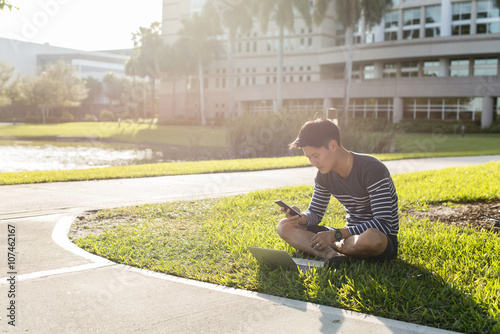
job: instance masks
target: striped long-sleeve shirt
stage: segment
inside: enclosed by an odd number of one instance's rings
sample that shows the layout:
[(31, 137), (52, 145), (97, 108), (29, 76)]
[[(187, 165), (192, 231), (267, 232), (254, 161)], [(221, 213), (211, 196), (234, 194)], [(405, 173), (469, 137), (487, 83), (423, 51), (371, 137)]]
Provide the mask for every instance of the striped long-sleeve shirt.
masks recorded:
[(346, 227), (351, 235), (358, 235), (370, 228), (375, 228), (387, 235), (397, 235), (399, 229), (398, 206), (398, 199), (395, 187), (389, 172), (385, 165), (373, 156), (353, 153), (353, 166), (351, 172), (346, 178), (341, 178), (334, 170), (325, 175), (318, 172), (315, 181), (314, 192), (309, 207), (304, 213), (307, 218), (308, 225), (316, 225), (321, 222), (332, 195), (345, 207), (347, 215)]

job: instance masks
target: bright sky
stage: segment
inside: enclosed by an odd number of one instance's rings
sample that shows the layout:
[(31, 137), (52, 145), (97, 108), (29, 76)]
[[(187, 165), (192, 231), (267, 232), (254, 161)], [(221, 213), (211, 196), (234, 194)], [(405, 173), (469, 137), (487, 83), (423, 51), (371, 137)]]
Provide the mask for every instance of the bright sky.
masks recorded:
[(10, 3), (20, 8), (12, 11), (5, 9), (0, 12), (0, 37), (43, 44), (47, 42), (51, 45), (89, 51), (133, 48), (132, 33), (138, 31), (140, 27), (149, 27), (151, 23), (157, 21), (161, 22), (162, 10), (162, 0), (146, 0), (142, 1), (134, 0), (10, 0)]

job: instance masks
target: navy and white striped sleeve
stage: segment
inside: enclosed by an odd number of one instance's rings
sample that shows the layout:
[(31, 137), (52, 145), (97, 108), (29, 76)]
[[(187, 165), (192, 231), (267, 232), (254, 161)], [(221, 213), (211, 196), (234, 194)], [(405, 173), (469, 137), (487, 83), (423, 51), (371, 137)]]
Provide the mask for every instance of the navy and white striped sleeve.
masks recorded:
[(370, 199), (370, 205), (372, 213), (372, 219), (350, 226), (348, 225), (347, 229), (351, 235), (358, 235), (370, 228), (374, 228), (382, 232), (387, 235), (397, 233), (398, 228), (397, 205), (397, 196), (394, 185), (390, 177), (386, 177), (371, 185), (367, 189)]
[(311, 201), (307, 210), (303, 212), (307, 219), (307, 225), (309, 226), (314, 225), (318, 225), (321, 221), (325, 213), (331, 197), (330, 193), (327, 189), (316, 182), (314, 188), (313, 195)]

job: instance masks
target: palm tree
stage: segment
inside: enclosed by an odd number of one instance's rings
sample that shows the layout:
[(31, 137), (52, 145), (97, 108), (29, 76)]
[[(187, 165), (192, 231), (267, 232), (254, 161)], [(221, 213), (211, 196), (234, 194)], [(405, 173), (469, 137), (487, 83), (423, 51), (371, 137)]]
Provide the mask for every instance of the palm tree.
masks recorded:
[(91, 77), (86, 78), (85, 80), (85, 84), (88, 90), (88, 96), (86, 100), (88, 101), (90, 109), (90, 114), (93, 115), (93, 106), (96, 100), (100, 95), (102, 92), (102, 82), (90, 76)]
[(133, 34), (134, 46), (137, 52), (136, 61), (134, 68), (135, 75), (142, 77), (149, 77), (151, 86), (152, 112), (152, 118), (154, 118), (156, 100), (155, 102), (156, 81), (160, 76), (159, 64), (160, 62), (160, 54), (163, 44), (161, 33), (161, 24), (158, 22), (153, 22), (149, 28), (140, 27), (138, 32)]
[(130, 58), (129, 58), (125, 65), (125, 74), (128, 76), (132, 76), (133, 84), (135, 87), (136, 79), (137, 75), (138, 77), (139, 71), (139, 67), (138, 60), (136, 57), (132, 57)]
[(284, 35), (285, 29), (291, 33), (294, 29), (295, 10), (298, 11), (308, 26), (311, 27), (312, 19), (310, 9), (309, 0), (255, 0), (254, 5), (254, 9), (260, 20), (262, 31), (267, 32), (269, 23), (271, 19), (276, 23), (279, 29), (278, 61), (277, 86), (277, 108), (281, 110), (283, 103), (283, 90), (282, 86), (283, 80), (283, 57)]
[(190, 66), (193, 67), (193, 64), (190, 64), (189, 60), (186, 59), (185, 54), (189, 54), (188, 50), (183, 49), (186, 45), (181, 40), (171, 45), (169, 44), (165, 44), (162, 49), (160, 53), (160, 67), (162, 74), (162, 80), (172, 80), (172, 111), (175, 111), (176, 101), (176, 83), (180, 75), (188, 73), (191, 71)]
[(216, 18), (228, 31), (227, 55), (228, 59), (228, 69), (229, 99), (229, 111), (232, 119), (235, 115), (234, 78), (234, 73), (233, 56), (235, 48), (237, 32), (239, 31), (243, 34), (248, 32), (252, 29), (253, 23), (250, 6), (250, 2), (246, 1), (239, 1), (233, 6), (226, 4), (225, 6), (221, 6), (221, 0), (208, 0), (204, 7), (204, 11), (208, 17)]
[(0, 107), (5, 106), (7, 106), (11, 104), (12, 100), (9, 96), (8, 91), (9, 85), (8, 83), (11, 79), (14, 73), (15, 68), (13, 67), (0, 62)]
[(330, 3), (334, 4), (336, 9), (337, 19), (342, 23), (345, 30), (345, 40), (347, 51), (345, 70), (345, 77), (346, 81), (344, 93), (344, 102), (343, 119), (344, 125), (347, 124), (350, 99), (350, 90), (352, 79), (353, 38), (354, 27), (363, 15), (366, 28), (369, 28), (381, 21), (384, 14), (390, 10), (392, 6), (392, 0), (316, 0), (315, 4), (314, 17), (316, 24), (321, 23)]
[(215, 37), (219, 32), (213, 21), (202, 15), (195, 14), (189, 19), (182, 19), (183, 28), (179, 32), (180, 37), (178, 42), (181, 49), (185, 50), (190, 54), (183, 54), (182, 57), (189, 61), (189, 56), (195, 63), (198, 71), (199, 87), (200, 103), (201, 125), (206, 126), (204, 88), (204, 66), (220, 51), (220, 43)]

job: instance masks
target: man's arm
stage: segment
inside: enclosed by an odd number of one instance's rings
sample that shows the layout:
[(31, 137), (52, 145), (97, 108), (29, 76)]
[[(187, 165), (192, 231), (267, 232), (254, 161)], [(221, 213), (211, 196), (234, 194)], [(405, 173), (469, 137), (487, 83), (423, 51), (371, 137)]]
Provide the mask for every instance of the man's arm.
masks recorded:
[(321, 221), (325, 213), (330, 200), (331, 196), (330, 192), (325, 188), (317, 183), (315, 183), (313, 195), (311, 201), (307, 210), (302, 213), (307, 219), (307, 225), (311, 226), (314, 225), (318, 225)]
[(371, 185), (367, 189), (370, 199), (370, 205), (373, 216), (373, 218), (362, 223), (347, 227), (347, 231), (352, 235), (359, 235), (370, 228), (374, 228), (385, 234), (391, 234), (391, 230), (393, 229), (393, 218), (396, 213), (397, 216), (397, 202), (394, 205), (394, 199), (397, 201), (397, 197), (395, 189), (390, 177), (386, 177)]

